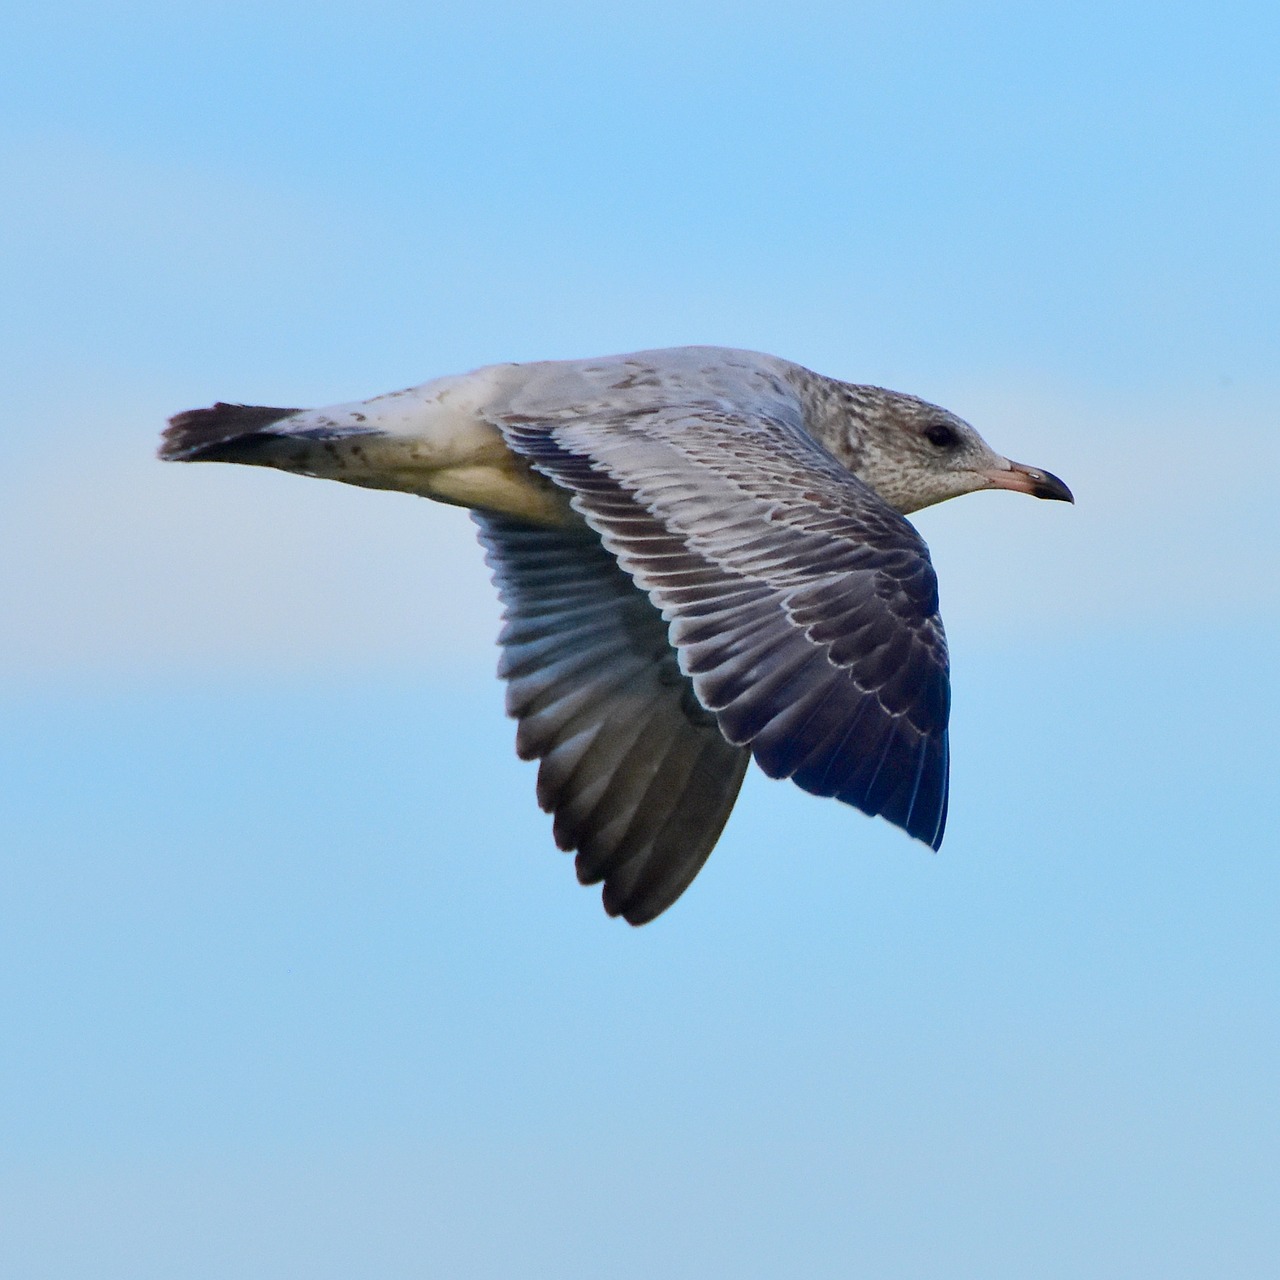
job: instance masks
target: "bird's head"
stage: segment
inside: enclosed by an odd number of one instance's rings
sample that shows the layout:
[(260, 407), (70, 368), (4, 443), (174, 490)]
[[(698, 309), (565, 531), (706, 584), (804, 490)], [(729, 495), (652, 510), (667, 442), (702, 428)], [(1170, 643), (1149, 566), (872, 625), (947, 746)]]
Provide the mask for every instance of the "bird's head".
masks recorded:
[(838, 453), (847, 458), (852, 470), (903, 515), (957, 496), (983, 489), (1004, 488), (1041, 498), (1074, 502), (1067, 484), (1047, 471), (1017, 463), (995, 452), (970, 425), (952, 413), (914, 397), (873, 387), (849, 386), (845, 405), (848, 448)]

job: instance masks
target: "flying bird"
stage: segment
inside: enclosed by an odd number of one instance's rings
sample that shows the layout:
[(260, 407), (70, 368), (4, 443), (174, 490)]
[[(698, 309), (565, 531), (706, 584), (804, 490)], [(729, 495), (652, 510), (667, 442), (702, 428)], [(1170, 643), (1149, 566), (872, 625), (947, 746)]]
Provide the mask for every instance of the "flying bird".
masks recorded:
[(159, 454), (166, 460), (240, 463), (419, 495), (470, 508), (504, 608), (500, 665), (520, 757), (539, 761), (537, 796), (584, 884), (602, 883), (605, 911), (639, 926), (669, 908), (701, 870), (727, 820), (752, 756), (765, 773), (884, 818), (937, 850), (942, 840), (948, 804), (949, 664), (929, 550), (905, 515), (960, 494), (993, 487), (1070, 502), (1072, 493), (1057, 476), (1001, 457), (961, 418), (910, 395), (834, 380), (772, 355), (690, 346), (595, 359), (494, 365), (359, 402), (312, 410), (220, 403), (172, 417)]

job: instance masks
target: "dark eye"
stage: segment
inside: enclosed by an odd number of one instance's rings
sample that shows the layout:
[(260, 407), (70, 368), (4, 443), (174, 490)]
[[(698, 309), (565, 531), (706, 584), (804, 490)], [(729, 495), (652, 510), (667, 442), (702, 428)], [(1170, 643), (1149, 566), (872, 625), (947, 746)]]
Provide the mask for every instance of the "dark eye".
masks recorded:
[(936, 423), (926, 428), (924, 434), (931, 444), (939, 448), (948, 449), (956, 447), (960, 442), (959, 434), (953, 427), (944, 423)]

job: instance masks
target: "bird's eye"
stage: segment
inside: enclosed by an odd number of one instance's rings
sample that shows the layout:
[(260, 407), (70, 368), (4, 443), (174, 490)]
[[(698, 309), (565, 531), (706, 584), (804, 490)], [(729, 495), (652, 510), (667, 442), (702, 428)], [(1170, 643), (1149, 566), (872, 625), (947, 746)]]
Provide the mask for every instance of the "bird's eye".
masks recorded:
[(926, 428), (924, 434), (930, 443), (939, 448), (948, 449), (956, 447), (960, 442), (959, 434), (953, 427), (944, 423), (936, 423)]

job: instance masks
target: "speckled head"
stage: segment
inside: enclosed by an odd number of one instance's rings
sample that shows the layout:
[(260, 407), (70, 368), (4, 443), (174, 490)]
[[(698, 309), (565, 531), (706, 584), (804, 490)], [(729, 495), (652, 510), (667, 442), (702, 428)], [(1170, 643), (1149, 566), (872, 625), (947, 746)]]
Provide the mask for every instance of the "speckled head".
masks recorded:
[(984, 489), (1004, 488), (1046, 499), (1074, 501), (1068, 486), (1051, 473), (1015, 462), (995, 452), (970, 424), (946, 410), (912, 396), (870, 386), (845, 384), (840, 417), (828, 416), (823, 426), (823, 443), (900, 513), (907, 514), (960, 495)]

